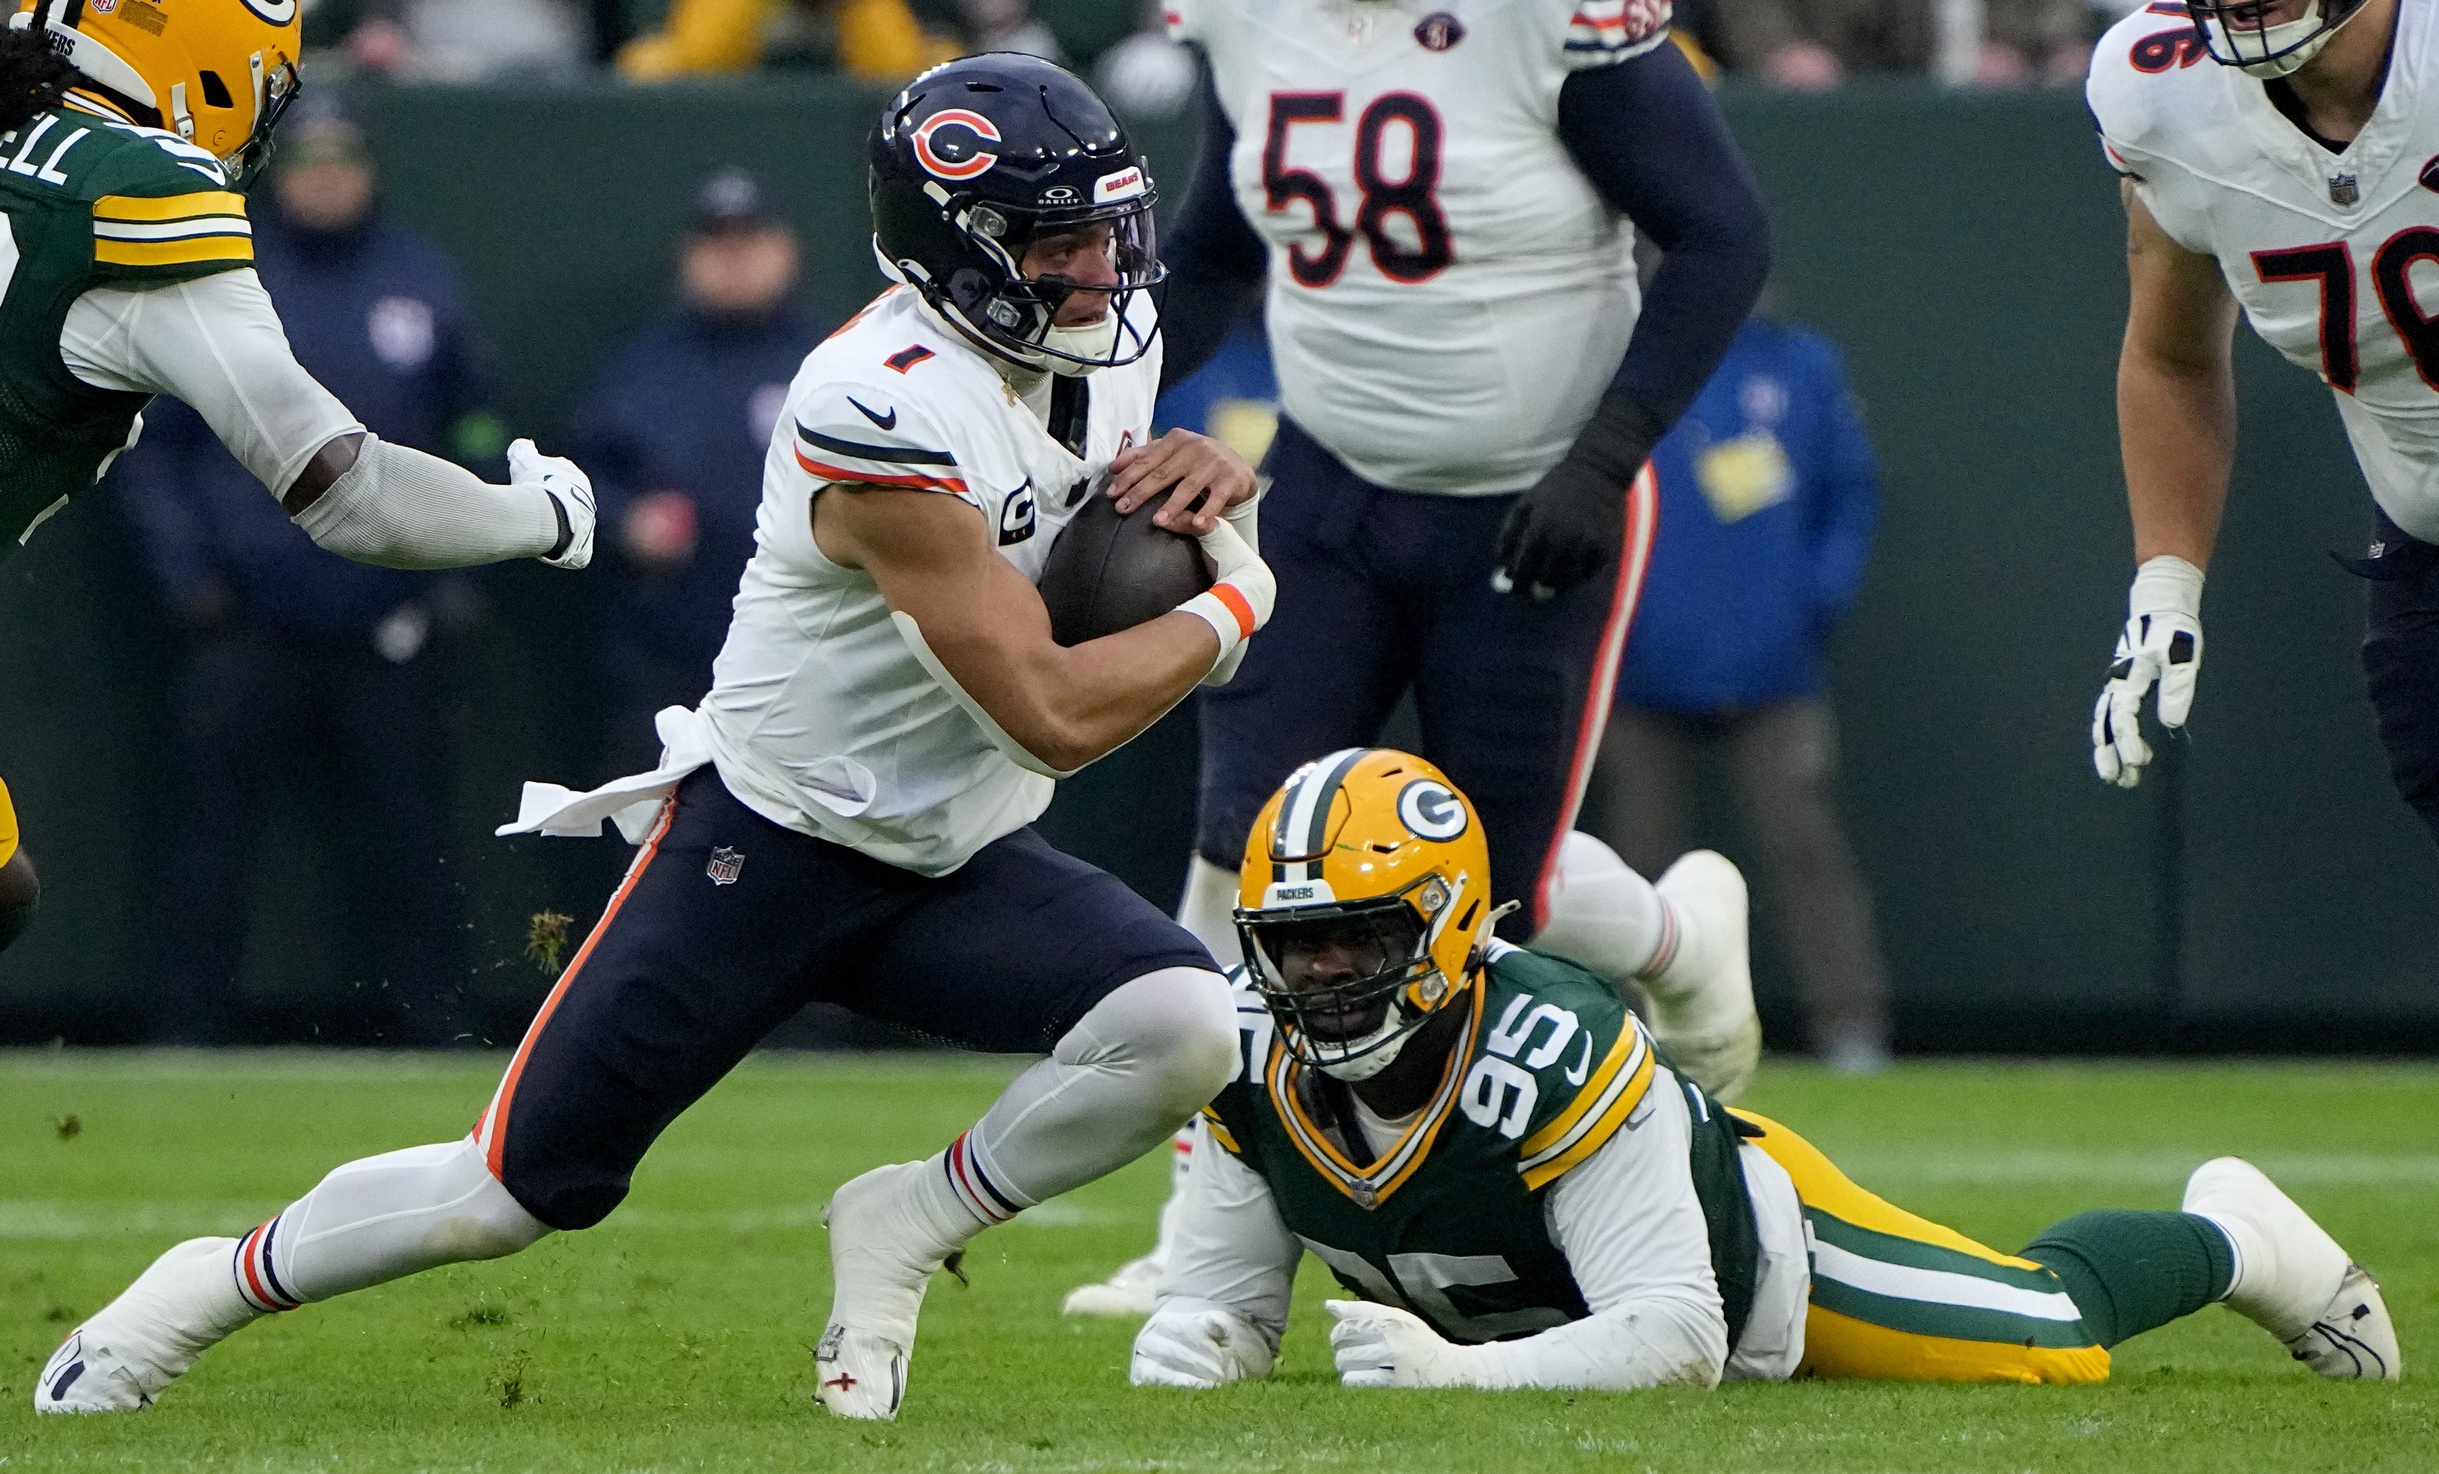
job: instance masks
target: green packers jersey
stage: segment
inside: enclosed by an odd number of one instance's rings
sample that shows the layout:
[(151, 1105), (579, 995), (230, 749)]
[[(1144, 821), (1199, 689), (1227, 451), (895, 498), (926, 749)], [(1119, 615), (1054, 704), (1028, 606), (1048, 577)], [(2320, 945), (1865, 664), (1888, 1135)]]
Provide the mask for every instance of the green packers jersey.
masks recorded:
[[(1473, 1343), (1531, 1334), (1590, 1314), (1562, 1252), (1548, 1232), (1542, 1196), (1636, 1115), (1664, 1058), (1614, 991), (1596, 976), (1559, 957), (1500, 947), (1487, 968), (1437, 1091), (1401, 1137), (1376, 1157), (1367, 1148), (1347, 1086), (1295, 1061), (1275, 1037), (1267, 1014), (1240, 1006), (1245, 1067), (1205, 1111), (1213, 1140), (1263, 1176), (1284, 1223), (1352, 1294), (1410, 1309), (1453, 1341)], [(1697, 1095), (1692, 1164), (1733, 1341), (1750, 1309), (1759, 1245), (1738, 1157), (1734, 1119)]]
[(68, 106), (38, 114), (21, 129), (0, 135), (0, 559), (13, 552), (50, 513), (97, 478), (113, 455), (128, 444), (147, 394), (98, 389), (76, 379), (62, 361), (59, 343), (69, 308), (95, 286), (145, 287), (168, 284), (250, 265), (252, 249), (244, 202), (212, 155), (174, 136)]

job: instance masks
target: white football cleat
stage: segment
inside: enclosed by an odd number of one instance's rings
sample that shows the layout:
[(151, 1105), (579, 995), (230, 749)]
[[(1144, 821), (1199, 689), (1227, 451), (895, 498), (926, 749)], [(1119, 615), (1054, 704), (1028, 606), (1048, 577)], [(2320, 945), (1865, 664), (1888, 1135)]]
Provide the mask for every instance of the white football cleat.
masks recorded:
[(1749, 955), (1747, 884), (1737, 866), (1713, 850), (1695, 850), (1678, 858), (1653, 886), (1677, 916), (1681, 931), (1674, 954), (1662, 970), (1638, 979), (1652, 1005), (1652, 1032), (1669, 1057), (1713, 1099), (1733, 1104), (1759, 1065), (1763, 1034), (1753, 1000)]
[(1124, 1263), (1104, 1281), (1079, 1286), (1069, 1292), (1061, 1304), (1061, 1315), (1079, 1317), (1146, 1318), (1153, 1312), (1162, 1266), (1160, 1255), (1156, 1252)]
[(893, 1420), (902, 1399), (922, 1301), (932, 1276), (957, 1245), (942, 1245), (913, 1200), (920, 1174), (939, 1170), (933, 1161), (890, 1164), (859, 1175), (838, 1189), (823, 1217), (830, 1241), (834, 1288), (832, 1313), (815, 1355), (819, 1400), (835, 1414), (858, 1419)]
[(2395, 1328), (2377, 1285), (2336, 1241), (2256, 1167), (2240, 1158), (2224, 1157), (2207, 1162), (2190, 1176), (2182, 1210), (2208, 1219), (2224, 1231), (2234, 1247), (2235, 1275), (2224, 1303), (2269, 1331), (2299, 1360), (2326, 1378), (2397, 1380), (2402, 1370)]
[(72, 1332), (53, 1354), (35, 1384), (34, 1405), (37, 1413), (92, 1413), (147, 1408), (170, 1382), (188, 1370), (203, 1351), (260, 1315), (238, 1292), (233, 1269), (234, 1238), (200, 1238), (180, 1243), (163, 1254), (118, 1297)]

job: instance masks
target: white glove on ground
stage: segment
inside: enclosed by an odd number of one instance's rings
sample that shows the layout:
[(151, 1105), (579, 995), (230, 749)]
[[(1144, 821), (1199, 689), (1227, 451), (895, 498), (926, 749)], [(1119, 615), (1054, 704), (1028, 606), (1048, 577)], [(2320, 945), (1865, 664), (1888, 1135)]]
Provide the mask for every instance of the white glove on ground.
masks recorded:
[(1480, 1385), (1470, 1364), (1472, 1349), (1449, 1343), (1419, 1317), (1408, 1311), (1378, 1303), (1330, 1300), (1324, 1306), (1335, 1322), (1329, 1338), (1343, 1386), (1369, 1388), (1427, 1388)]
[(549, 496), (556, 505), (569, 535), (555, 556), (546, 553), (541, 560), (558, 567), (579, 571), (588, 565), (593, 552), (596, 518), (596, 498), (588, 476), (569, 459), (541, 454), (531, 439), (519, 438), (507, 448), (512, 487), (537, 489)]
[(1160, 1308), (1141, 1328), (1134, 1344), (1130, 1368), (1130, 1383), (1207, 1390), (1238, 1381), (1267, 1377), (1275, 1358), (1275, 1347), (1261, 1330), (1233, 1313), (1209, 1304), (1188, 1302)]
[(2199, 611), (2204, 572), (2182, 558), (2163, 554), (2143, 562), (2132, 581), (2128, 600), (2129, 618), (2118, 641), (2108, 679), (2094, 709), (2092, 725), (2093, 761), (2100, 779), (2125, 789), (2135, 787), (2153, 752), (2141, 735), (2140, 716), (2145, 696), (2158, 685), (2156, 715), (2163, 729), (2178, 730), (2185, 725), (2194, 697), (2203, 650)]
[(1178, 607), (1210, 623), (1220, 642), (1220, 654), (1202, 685), (1222, 685), (1232, 678), (1243, 657), (1245, 644), (1270, 618), (1277, 590), (1274, 575), (1235, 523), (1225, 518), (1197, 540), (1214, 565), (1214, 586)]

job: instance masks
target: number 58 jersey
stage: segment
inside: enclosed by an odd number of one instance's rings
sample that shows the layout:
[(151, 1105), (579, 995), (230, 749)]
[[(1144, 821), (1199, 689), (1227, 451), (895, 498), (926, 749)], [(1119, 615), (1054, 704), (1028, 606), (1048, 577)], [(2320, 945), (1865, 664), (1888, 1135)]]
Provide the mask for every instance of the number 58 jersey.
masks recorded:
[(1236, 132), (1229, 178), (1239, 207), (1269, 247), (1268, 327), (1286, 414), (1364, 479), (1397, 489), (1469, 496), (1530, 487), (1572, 444), (1622, 357), (1639, 309), (1631, 230), (1575, 167), (1557, 133), (1558, 92), (1571, 71), (1633, 58), (1666, 41), (1667, 0), (1169, 0), (1171, 34), (1205, 48), (1222, 108)]
[(2316, 371), (2331, 388), (2363, 474), (2380, 508), (2417, 539), (2439, 543), (2439, 97), (2439, 29), (2427, 4), (2400, 5), (2391, 66), (2372, 118), (2342, 153), (2314, 141), (2277, 109), (2261, 82), (2209, 60), (2181, 4), (2154, 3), (2112, 27), (2094, 52), (2087, 94), (2108, 161), (2126, 177), (2161, 228), (2187, 250), (2212, 256), (2257, 333), (2291, 361)]

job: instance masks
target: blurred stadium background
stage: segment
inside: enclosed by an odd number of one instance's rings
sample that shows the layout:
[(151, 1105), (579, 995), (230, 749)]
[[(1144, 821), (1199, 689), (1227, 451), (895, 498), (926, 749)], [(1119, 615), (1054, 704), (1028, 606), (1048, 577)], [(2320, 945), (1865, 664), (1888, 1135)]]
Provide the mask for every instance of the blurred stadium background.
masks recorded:
[[(1778, 227), (1778, 308), (1840, 344), (1881, 460), (1883, 517), (1861, 603), (1834, 647), (1846, 811), (1886, 941), (1901, 1051), (2430, 1050), (2439, 1040), (2439, 856), (2389, 786), (2354, 661), (2362, 592), (2323, 552), (2361, 543), (2369, 507), (2326, 395), (2241, 337), (2243, 455), (2212, 594), (2211, 661), (2191, 741), (2134, 794), (2094, 782), (2084, 730), (2129, 564), (2110, 385), (2124, 306), (2120, 209), (2075, 87), (1947, 85), (1924, 73), (1793, 88), (1771, 60), (1731, 57), (1720, 97), (1763, 182)], [(508, 427), (556, 449), (611, 352), (668, 301), (672, 253), (703, 178), (727, 164), (752, 169), (805, 241), (804, 306), (826, 329), (878, 290), (863, 208), (863, 141), (888, 84), (841, 70), (844, 30), (774, 31), (777, 65), (647, 83), (591, 63), (664, 22), (652, 6), (556, 7), (578, 54), (539, 54), (505, 77), (448, 59), (446, 6), (325, 3), (315, 87), (339, 75), (379, 161), (386, 207), (453, 257), (500, 358)], [(0, 758), (47, 885), (42, 919), (0, 962), (0, 1043), (120, 1043), (145, 1037), (175, 794), (168, 695), (178, 636), (137, 572), (122, 508), (109, 494), (81, 498), (0, 572)], [(522, 566), (498, 571), (450, 669), (447, 870), (465, 913), (465, 987), (487, 1043), (512, 1042), (549, 982), (523, 954), (530, 916), (555, 909), (589, 925), (624, 850), (614, 841), (492, 840), (523, 779), (598, 780), (600, 703), (584, 657), (588, 582)], [(345, 995), (379, 991), (347, 937), (328, 826), (352, 813), (336, 779), (274, 810), (246, 923), (247, 1038), (381, 1044), (379, 1028), (348, 1025)], [(1197, 738), (1187, 710), (1064, 787), (1045, 827), (1165, 906), (1183, 877)], [(914, 8), (933, 45), (1043, 29), (1087, 73), (1143, 20), (1127, 0)], [(1194, 123), (1146, 87), (1139, 137), (1170, 204), (1185, 194)], [(1764, 898), (1754, 933), (1764, 1021), (1782, 1048), (1799, 1042), (1794, 991)], [(1948, 49), (1899, 62), (1958, 81), (2018, 82), (1996, 40), (1965, 61)], [(1697, 839), (1744, 853), (1732, 805), (1708, 803)], [(816, 1020), (793, 1038), (855, 1043), (856, 1032)], [(1702, 24), (1732, 35), (1732, 6)], [(340, 845), (385, 842), (359, 826)]]

